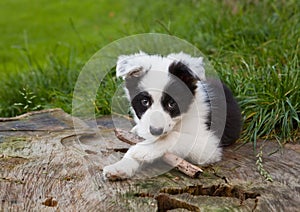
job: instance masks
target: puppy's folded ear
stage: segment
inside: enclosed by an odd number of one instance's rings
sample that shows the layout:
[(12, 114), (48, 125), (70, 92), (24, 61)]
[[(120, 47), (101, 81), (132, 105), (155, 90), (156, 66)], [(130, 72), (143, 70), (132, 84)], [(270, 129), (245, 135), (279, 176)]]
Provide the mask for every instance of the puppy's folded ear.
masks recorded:
[(206, 79), (205, 74), (204, 64), (203, 57), (193, 57), (185, 53), (181, 52), (179, 53), (173, 53), (168, 55), (167, 57), (173, 60), (175, 60), (179, 61), (185, 65), (195, 73), (197, 77), (201, 80), (205, 80)]
[(143, 63), (143, 57), (148, 56), (146, 53), (142, 52), (139, 53), (130, 55), (122, 55), (118, 57), (118, 59), (116, 69), (116, 76), (119, 77), (123, 77), (123, 79), (130, 77), (138, 77), (142, 75), (147, 69), (147, 67), (144, 67)]

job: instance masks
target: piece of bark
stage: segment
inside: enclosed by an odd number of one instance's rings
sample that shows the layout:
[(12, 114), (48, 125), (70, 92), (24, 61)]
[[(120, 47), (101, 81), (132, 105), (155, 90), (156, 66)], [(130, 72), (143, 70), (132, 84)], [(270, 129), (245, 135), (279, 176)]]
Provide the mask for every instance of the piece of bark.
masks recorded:
[[(165, 153), (163, 157), (164, 162), (165, 162), (173, 167), (175, 167), (180, 171), (185, 174), (193, 178), (198, 178), (199, 176), (203, 171), (198, 167), (181, 158), (174, 154), (170, 153)], [(130, 132), (120, 129), (115, 129), (115, 134), (118, 139), (122, 141), (131, 145), (134, 145), (138, 143), (143, 141), (144, 139)]]
[(181, 208), (190, 211), (200, 212), (200, 208), (185, 201), (179, 200), (169, 196), (170, 195), (162, 193), (155, 197), (155, 198), (157, 201), (158, 207), (157, 211), (159, 212), (163, 212), (175, 209), (177, 209)]

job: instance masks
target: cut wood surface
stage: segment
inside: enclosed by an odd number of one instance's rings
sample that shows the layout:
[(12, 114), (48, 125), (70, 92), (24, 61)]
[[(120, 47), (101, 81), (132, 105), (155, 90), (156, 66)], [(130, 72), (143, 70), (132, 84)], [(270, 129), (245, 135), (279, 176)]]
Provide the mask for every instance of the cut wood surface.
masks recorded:
[[(114, 134), (113, 123), (109, 117), (102, 118), (97, 120), (98, 128), (93, 129), (91, 124), (69, 115), (58, 109), (37, 112), (10, 119), (0, 119), (0, 211), (144, 211), (164, 211), (181, 208), (185, 210), (196, 211), (236, 211), (298, 211), (300, 203), (300, 161), (299, 144), (289, 144), (282, 148), (274, 141), (259, 142), (256, 154), (251, 143), (242, 146), (236, 145), (224, 149), (223, 161), (203, 168), (203, 173), (197, 178), (192, 178), (183, 174), (176, 169), (170, 170), (160, 175), (149, 178), (138, 178), (117, 182), (104, 181), (102, 177), (102, 167), (120, 160), (130, 145), (119, 140)], [(259, 172), (263, 170), (268, 171), (274, 182), (267, 181)], [(261, 158), (255, 157), (261, 148), (263, 153)], [(76, 124), (77, 130), (73, 129), (73, 120)], [(262, 164), (264, 169), (257, 169)]]

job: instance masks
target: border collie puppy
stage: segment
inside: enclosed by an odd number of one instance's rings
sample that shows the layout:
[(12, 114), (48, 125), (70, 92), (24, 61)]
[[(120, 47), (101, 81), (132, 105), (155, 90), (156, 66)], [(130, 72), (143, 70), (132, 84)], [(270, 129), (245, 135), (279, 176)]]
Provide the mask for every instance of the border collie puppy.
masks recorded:
[(104, 178), (113, 180), (129, 178), (133, 176), (143, 163), (150, 163), (157, 159), (161, 158), (166, 152), (170, 152), (188, 160), (192, 163), (201, 165), (213, 163), (221, 160), (221, 154), (222, 146), (227, 146), (235, 142), (239, 137), (242, 125), (241, 120), (241, 113), (239, 107), (230, 90), (223, 84), (217, 80), (210, 79), (206, 78), (203, 61), (203, 57), (196, 58), (181, 52), (177, 54), (171, 54), (167, 56), (151, 55), (141, 52), (136, 54), (119, 57), (117, 62), (116, 73), (118, 77), (122, 77), (125, 81), (125, 91), (130, 102), (131, 102), (132, 110), (136, 124), (132, 131), (146, 140), (131, 147), (121, 160), (114, 164), (104, 167), (103, 172)]

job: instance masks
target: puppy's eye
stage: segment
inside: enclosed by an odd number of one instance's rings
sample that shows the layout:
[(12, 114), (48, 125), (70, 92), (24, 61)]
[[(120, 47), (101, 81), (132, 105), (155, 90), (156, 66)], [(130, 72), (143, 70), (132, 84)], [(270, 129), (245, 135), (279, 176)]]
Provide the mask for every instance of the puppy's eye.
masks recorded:
[(141, 102), (142, 105), (146, 107), (149, 107), (150, 103), (151, 102), (147, 99), (142, 99)]
[(167, 105), (169, 109), (174, 109), (176, 107), (177, 103), (175, 101), (171, 100), (170, 100)]

